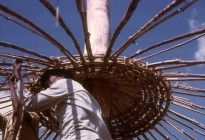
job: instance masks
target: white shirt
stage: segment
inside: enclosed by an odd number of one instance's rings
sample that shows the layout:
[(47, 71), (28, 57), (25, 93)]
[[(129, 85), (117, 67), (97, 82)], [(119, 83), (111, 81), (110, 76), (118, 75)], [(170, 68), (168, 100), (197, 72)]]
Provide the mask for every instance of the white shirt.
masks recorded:
[(20, 95), (21, 102), (25, 105), (25, 109), (29, 111), (35, 111), (37, 112), (45, 110), (53, 106), (57, 106), (56, 111), (57, 118), (59, 122), (60, 128), (60, 132), (61, 132), (60, 136), (62, 140), (93, 140), (97, 139), (104, 140), (111, 140), (111, 137), (107, 128), (102, 118), (101, 113), (100, 107), (96, 100), (77, 82), (73, 80), (69, 79), (61, 79), (53, 83), (51, 87), (33, 96), (27, 92), (22, 92), (23, 83), (20, 81), (17, 82), (17, 91)]

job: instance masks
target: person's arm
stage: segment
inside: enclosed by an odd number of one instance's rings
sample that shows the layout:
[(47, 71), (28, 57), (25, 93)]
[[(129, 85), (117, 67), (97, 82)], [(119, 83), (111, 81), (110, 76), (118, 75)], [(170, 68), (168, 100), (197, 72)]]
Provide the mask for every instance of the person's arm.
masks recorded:
[(43, 111), (49, 108), (58, 104), (65, 99), (68, 95), (68, 93), (66, 79), (63, 79), (56, 81), (51, 87), (46, 90), (42, 91), (41, 92), (34, 95), (30, 94), (28, 91), (22, 90), (23, 83), (21, 80), (17, 82), (17, 92), (20, 96), (21, 102), (25, 107), (25, 109), (29, 111), (33, 111), (38, 112)]
[(22, 61), (20, 60), (14, 60), (13, 65), (12, 63), (13, 69), (13, 75), (10, 76), (9, 81), (10, 90), (11, 94), (11, 98), (13, 110), (12, 123), (11, 130), (11, 134), (9, 138), (7, 139), (12, 140), (16, 139), (17, 133), (18, 130), (21, 124), (21, 113), (20, 106), (21, 106), (15, 91), (14, 85), (14, 81), (15, 79), (19, 80), (21, 77), (20, 73), (21, 65)]
[(14, 76), (12, 75), (9, 80), (10, 91), (11, 93), (11, 98), (13, 109), (13, 113), (16, 114), (17, 114), (18, 111), (20, 106), (20, 103), (17, 96), (15, 92), (14, 83)]

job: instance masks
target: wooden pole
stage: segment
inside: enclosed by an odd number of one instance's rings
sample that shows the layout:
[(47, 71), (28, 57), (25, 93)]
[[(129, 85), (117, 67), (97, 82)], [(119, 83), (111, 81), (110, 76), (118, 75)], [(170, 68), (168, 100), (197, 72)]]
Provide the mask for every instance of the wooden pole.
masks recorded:
[[(110, 42), (110, 32), (109, 13), (109, 0), (87, 0), (87, 19), (90, 42), (93, 56), (100, 55), (105, 55), (106, 52), (109, 44)], [(87, 52), (86, 49), (85, 49), (84, 53), (86, 56)]]
[[(87, 0), (87, 23), (91, 48), (91, 50), (96, 62), (97, 61), (97, 57), (96, 59), (95, 56), (103, 56), (105, 55), (110, 42), (110, 33), (109, 12), (109, 0)], [(103, 117), (107, 124), (108, 130), (109, 128), (109, 124), (110, 108), (111, 94), (111, 90), (110, 86), (108, 82), (103, 80), (104, 79), (99, 79), (95, 77), (93, 77), (87, 81), (85, 81), (86, 86), (89, 87), (91, 94), (93, 95), (100, 105), (102, 110)], [(85, 48), (84, 51), (84, 55), (87, 55), (87, 52)]]

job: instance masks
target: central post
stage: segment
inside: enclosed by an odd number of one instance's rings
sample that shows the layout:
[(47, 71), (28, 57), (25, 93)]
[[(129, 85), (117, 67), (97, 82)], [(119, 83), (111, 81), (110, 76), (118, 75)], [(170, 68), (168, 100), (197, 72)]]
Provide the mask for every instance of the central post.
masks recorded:
[[(106, 52), (110, 42), (110, 34), (109, 5), (109, 1), (107, 0), (87, 0), (87, 22), (90, 42), (91, 46), (92, 54), (93, 54), (95, 61), (99, 61), (94, 57), (98, 56), (104, 56)], [(93, 77), (84, 82), (92, 94), (98, 102), (100, 104), (105, 121), (109, 118), (110, 114), (110, 109), (111, 89), (109, 83), (97, 77)], [(84, 49), (84, 50), (84, 54), (86, 57), (87, 53), (86, 49)]]

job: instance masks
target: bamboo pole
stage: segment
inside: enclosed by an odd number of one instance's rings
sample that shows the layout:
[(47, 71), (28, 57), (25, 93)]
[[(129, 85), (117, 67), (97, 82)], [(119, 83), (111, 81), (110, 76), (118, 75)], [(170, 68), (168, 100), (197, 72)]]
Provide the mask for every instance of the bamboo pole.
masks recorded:
[(176, 91), (172, 91), (172, 93), (177, 94), (184, 95), (197, 97), (202, 98), (200, 97), (205, 98), (205, 95), (197, 94), (193, 93), (189, 93)]
[(205, 74), (199, 74), (187, 73), (173, 72), (168, 72), (170, 73), (163, 72), (161, 75), (161, 76), (166, 77), (196, 77), (205, 78)]
[(165, 130), (171, 135), (175, 138), (179, 140), (179, 138), (171, 132), (168, 128), (163, 125), (164, 124), (159, 123), (159, 127), (160, 126)]
[(194, 112), (199, 113), (197, 114), (205, 115), (205, 113), (197, 110), (193, 109), (192, 108), (185, 105), (183, 105), (179, 103), (172, 101), (172, 104), (177, 106), (188, 110)]
[(170, 39), (165, 40), (161, 42), (155, 44), (144, 49), (140, 50), (136, 53), (132, 55), (129, 57), (127, 58), (129, 59), (140, 55), (148, 51), (161, 46), (172, 42), (180, 40), (186, 38), (200, 34), (205, 33), (205, 29), (198, 29), (198, 30), (191, 32), (185, 33), (185, 34), (174, 37), (173, 37)]
[(28, 50), (22, 47), (9, 43), (1, 41), (0, 42), (0, 46), (5, 47), (11, 48), (17, 50), (21, 51), (22, 52), (23, 52), (36, 56), (47, 60), (52, 63), (53, 63), (53, 60), (46, 56), (35, 52), (30, 50)]
[(169, 136), (168, 136), (164, 134), (156, 127), (152, 128), (161, 136), (166, 140), (169, 139)]
[(175, 49), (182, 46), (195, 40), (199, 38), (204, 36), (205, 34), (204, 32), (203, 34), (201, 34), (188, 40), (176, 45), (169, 48), (165, 49), (161, 51), (159, 51), (150, 55), (146, 56), (147, 57), (142, 57), (142, 58), (135, 60), (137, 61), (141, 61), (146, 59), (160, 54), (171, 50), (174, 49)]
[(148, 132), (153, 139), (156, 140), (157, 140), (157, 139), (151, 131), (148, 131)]
[(43, 30), (29, 20), (24, 17), (21, 15), (1, 4), (0, 5), (0, 10), (4, 11), (4, 12), (9, 14), (13, 16), (33, 28), (39, 32), (43, 35), (53, 44), (69, 59), (74, 66), (76, 65), (75, 61), (74, 61), (75, 59), (71, 53), (66, 49), (65, 48), (61, 43), (56, 40)]
[[(94, 56), (97, 55), (105, 55), (109, 44), (110, 42), (110, 31), (109, 12), (109, 1), (107, 0), (87, 0), (87, 23), (89, 35), (90, 42), (92, 53)], [(88, 52), (84, 51), (85, 54)], [(86, 45), (87, 47), (87, 44)]]
[(172, 89), (173, 88), (185, 90), (199, 92), (205, 92), (205, 89), (197, 88), (189, 86), (185, 86), (180, 84), (171, 84)]
[(104, 58), (104, 60), (108, 60), (107, 59), (110, 55), (112, 51), (112, 48), (115, 42), (115, 41), (119, 35), (124, 26), (125, 26), (133, 14), (140, 1), (138, 0), (132, 0), (128, 8), (126, 13), (125, 14), (123, 18), (115, 30), (115, 31), (111, 39), (110, 43), (106, 52), (106, 54)]
[(188, 128), (193, 131), (198, 133), (199, 134), (203, 136), (205, 136), (205, 134), (196, 129), (192, 127), (186, 123), (184, 123), (181, 121), (180, 121), (176, 118), (167, 114), (166, 113), (166, 117), (167, 117), (180, 124)]
[(134, 43), (136, 39), (143, 35), (143, 34), (147, 32), (147, 30), (146, 29), (150, 27), (152, 24), (156, 22), (167, 13), (177, 6), (181, 4), (181, 3), (185, 1), (183, 0), (176, 0), (178, 1), (174, 1), (167, 6), (161, 11), (157, 14), (149, 21), (142, 27), (133, 35), (130, 37), (129, 38), (120, 48), (115, 51), (111, 57), (111, 59), (116, 59), (130, 44)]
[(166, 70), (179, 68), (192, 66), (201, 64), (205, 64), (205, 61), (181, 61), (176, 65), (173, 66), (159, 67), (153, 69), (157, 71)]
[[(148, 47), (144, 49), (140, 50), (139, 50), (134, 54), (127, 58), (128, 59), (130, 59), (142, 54), (143, 53), (144, 53), (150, 50), (163, 45), (166, 44), (179, 40), (185, 38), (195, 35), (200, 34), (204, 32), (204, 29), (199, 29), (199, 30), (192, 32), (191, 32), (178, 36), (164, 41)], [(160, 23), (163, 21), (168, 19), (176, 15), (177, 13), (182, 12), (186, 9), (193, 4), (199, 0), (193, 0), (189, 2), (186, 5), (181, 8), (180, 8), (168, 16), (158, 22), (159, 23), (155, 23), (154, 27), (155, 25), (156, 27), (156, 24), (158, 25)]]
[(201, 123), (196, 120), (190, 118), (177, 112), (170, 109), (169, 108), (168, 112), (171, 113), (171, 114), (176, 116), (194, 125), (204, 130), (205, 130), (205, 125)]
[(149, 140), (147, 136), (146, 136), (144, 132), (142, 135), (145, 140)]
[(174, 128), (181, 133), (185, 135), (191, 139), (193, 140), (197, 140), (193, 137), (187, 132), (182, 129), (176, 125), (167, 120), (163, 119), (164, 123), (165, 122)]
[(39, 32), (38, 31), (26, 26), (20, 22), (16, 20), (13, 19), (5, 14), (1, 13), (0, 12), (0, 16), (4, 17), (5, 19), (10, 21), (28, 30), (37, 35), (38, 35), (47, 40), (47, 38)]
[(52, 140), (56, 140), (59, 135), (57, 134), (55, 134), (53, 138), (52, 139)]
[(48, 62), (41, 60), (37, 59), (24, 56), (21, 56), (7, 53), (3, 52), (0, 52), (0, 56), (1, 56), (17, 59), (27, 61), (33, 62), (39, 64), (48, 66), (52, 66), (53, 65)]
[[(83, 56), (82, 52), (80, 48), (80, 46), (77, 40), (74, 36), (73, 34), (64, 21), (60, 15), (59, 16), (59, 22), (61, 26), (62, 26), (64, 30), (67, 34), (72, 40), (79, 54), (83, 64), (85, 63), (85, 60)], [(56, 16), (56, 11), (50, 3), (49, 1), (45, 0), (40, 0), (41, 3), (51, 12), (53, 16)]]
[(84, 55), (87, 55), (90, 62), (93, 62), (94, 58), (93, 57), (93, 53), (92, 51), (90, 39), (91, 33), (89, 33), (88, 28), (87, 18), (87, 14), (86, 9), (87, 11), (84, 0), (83, 1), (82, 3), (81, 0), (77, 0), (76, 3), (78, 11), (80, 14), (81, 19), (83, 24), (84, 37), (85, 43), (85, 48), (87, 49), (84, 49)]
[(205, 79), (205, 78), (165, 78), (166, 81), (204, 81)]

